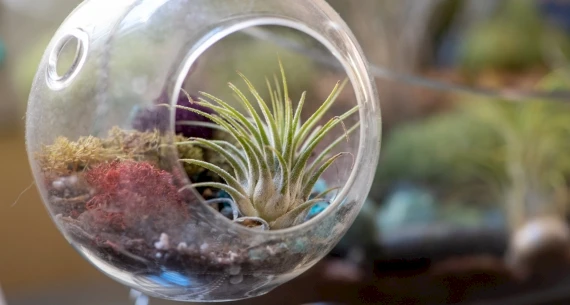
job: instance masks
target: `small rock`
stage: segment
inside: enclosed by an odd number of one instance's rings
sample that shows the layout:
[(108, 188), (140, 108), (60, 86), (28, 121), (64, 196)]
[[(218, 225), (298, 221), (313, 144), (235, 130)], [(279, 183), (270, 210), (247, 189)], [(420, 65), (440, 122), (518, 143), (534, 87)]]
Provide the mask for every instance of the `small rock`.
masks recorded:
[[(231, 266), (228, 270), (228, 273), (231, 275), (238, 275), (241, 271), (241, 267), (236, 265), (233, 265), (235, 266)], [(235, 254), (234, 252), (233, 254)]]
[(570, 253), (570, 230), (565, 222), (561, 219), (557, 217), (545, 217), (530, 221), (516, 232), (512, 238), (507, 260), (510, 267), (526, 275), (544, 274), (569, 267)]
[(319, 179), (314, 186), (311, 194), (310, 199), (311, 199), (324, 192), (328, 189), (328, 186), (325, 180), (323, 179)]
[(73, 186), (77, 184), (78, 182), (78, 177), (75, 175), (71, 175), (73, 176), (69, 176), (66, 180), (67, 187), (68, 186)]
[(241, 283), (243, 280), (243, 275), (241, 274), (234, 276), (229, 279), (230, 283), (235, 285)]
[(248, 251), (248, 255), (251, 260), (263, 260), (267, 258), (268, 256), (268, 252), (261, 248), (255, 248), (257, 249), (252, 249)]
[(214, 194), (211, 189), (208, 188), (203, 191), (202, 196), (205, 198), (213, 198), (214, 196)]
[(159, 241), (154, 243), (155, 248), (159, 250), (166, 250), (170, 248), (169, 240), (169, 236), (167, 234), (163, 233), (160, 236)]
[(64, 180), (60, 178), (52, 182), (52, 187), (57, 190), (60, 191), (64, 189), (65, 185), (64, 181), (61, 180)]
[(307, 219), (311, 219), (315, 217), (325, 210), (327, 207), (328, 209), (329, 203), (327, 202), (319, 202), (312, 206), (307, 216)]
[(200, 250), (204, 252), (205, 251), (209, 248), (209, 244), (205, 243), (200, 246)]

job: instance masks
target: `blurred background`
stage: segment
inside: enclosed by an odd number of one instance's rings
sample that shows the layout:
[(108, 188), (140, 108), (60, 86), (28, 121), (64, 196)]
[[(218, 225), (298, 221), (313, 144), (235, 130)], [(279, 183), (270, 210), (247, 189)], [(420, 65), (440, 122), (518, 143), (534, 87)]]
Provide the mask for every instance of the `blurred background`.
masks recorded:
[[(382, 104), (384, 133), (381, 158), (372, 192), (358, 220), (335, 250), (323, 261), (306, 274), (266, 296), (238, 304), (302, 304), (314, 302), (331, 302), (343, 304), (570, 304), (570, 232), (568, 228), (570, 200), (570, 103), (570, 0), (329, 0), (353, 30), (373, 67)], [(33, 186), (24, 145), (23, 126), (27, 98), (40, 57), (58, 25), (80, 1), (74, 0), (0, 0), (0, 284), (9, 305), (48, 304), (129, 304), (128, 290), (100, 274), (69, 246), (50, 220)], [(299, 69), (296, 79), (308, 84), (316, 96), (326, 96), (333, 78), (310, 77), (308, 69)], [(302, 52), (287, 59), (304, 68), (313, 61)], [(268, 62), (251, 46), (239, 58), (250, 56), (264, 66)], [(220, 58), (219, 70), (231, 65)], [(171, 304), (154, 300), (152, 304)]]

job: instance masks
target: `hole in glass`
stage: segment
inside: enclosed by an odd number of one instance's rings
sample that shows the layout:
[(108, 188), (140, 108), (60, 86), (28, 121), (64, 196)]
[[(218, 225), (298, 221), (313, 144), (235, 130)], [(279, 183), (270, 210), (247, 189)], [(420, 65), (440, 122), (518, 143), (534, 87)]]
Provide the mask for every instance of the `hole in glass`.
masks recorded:
[(53, 89), (59, 89), (69, 84), (78, 73), (85, 62), (87, 51), (87, 34), (79, 29), (77, 29), (60, 38), (60, 39), (53, 48), (49, 58), (48, 67), (48, 82)]
[(56, 72), (58, 77), (61, 78), (70, 72), (72, 72), (73, 67), (77, 60), (78, 54), (80, 50), (79, 40), (75, 37), (68, 37), (58, 54), (56, 66)]

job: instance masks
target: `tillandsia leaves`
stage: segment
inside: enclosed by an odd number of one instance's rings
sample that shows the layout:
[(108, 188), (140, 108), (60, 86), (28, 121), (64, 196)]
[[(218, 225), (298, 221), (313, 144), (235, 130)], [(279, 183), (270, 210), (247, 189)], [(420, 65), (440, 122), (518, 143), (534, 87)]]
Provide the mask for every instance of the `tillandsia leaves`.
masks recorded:
[[(332, 149), (359, 127), (358, 123), (346, 130), (343, 121), (358, 111), (357, 105), (341, 115), (331, 118), (322, 126), (318, 125), (334, 103), (347, 82), (337, 83), (327, 99), (305, 122), (301, 122), (301, 115), (306, 98), (306, 93), (302, 93), (296, 109), (289, 95), (285, 71), (280, 60), (281, 81), (275, 76), (273, 85), (267, 80), (267, 87), (271, 100), (268, 104), (247, 77), (238, 72), (253, 100), (247, 97), (246, 93), (233, 84), (229, 84), (239, 103), (244, 108), (245, 114), (228, 103), (208, 93), (201, 93), (202, 97), (193, 103), (213, 111), (207, 112), (193, 107), (175, 106), (179, 109), (183, 109), (203, 116), (215, 123), (210, 127), (226, 131), (235, 141), (212, 140), (193, 137), (176, 145), (196, 145), (215, 152), (224, 157), (231, 167), (229, 171), (206, 161), (194, 159), (182, 158), (180, 162), (200, 166), (220, 176), (225, 183), (211, 182), (194, 183), (194, 187), (207, 187), (220, 189), (227, 192), (234, 200), (242, 217), (265, 220), (271, 229), (279, 229), (297, 225), (303, 221), (309, 209), (317, 203), (328, 200), (325, 196), (331, 192), (325, 192), (313, 198), (308, 198), (321, 175), (339, 158), (350, 153), (344, 152), (331, 156)], [(338, 124), (344, 128), (343, 135), (334, 141), (314, 158), (314, 162), (309, 162), (317, 147)]]

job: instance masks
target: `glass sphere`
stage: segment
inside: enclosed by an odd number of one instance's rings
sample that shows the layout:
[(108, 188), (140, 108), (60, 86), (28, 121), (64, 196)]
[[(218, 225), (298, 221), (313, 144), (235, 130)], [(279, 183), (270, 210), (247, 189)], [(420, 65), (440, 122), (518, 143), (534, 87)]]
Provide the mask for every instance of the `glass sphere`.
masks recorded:
[(303, 273), (331, 250), (353, 222), (369, 191), (380, 149), (380, 114), (376, 91), (361, 50), (343, 20), (322, 0), (269, 1), (201, 0), (124, 0), (120, 1), (85, 1), (67, 18), (47, 48), (33, 84), (27, 112), (27, 146), (35, 178), (48, 210), (64, 236), (85, 258), (110, 277), (149, 296), (180, 301), (227, 301), (259, 296)]

